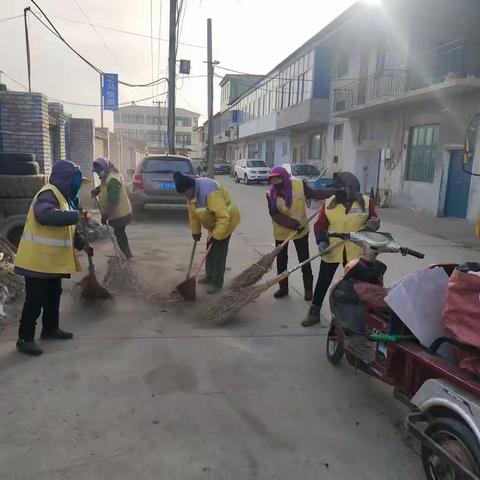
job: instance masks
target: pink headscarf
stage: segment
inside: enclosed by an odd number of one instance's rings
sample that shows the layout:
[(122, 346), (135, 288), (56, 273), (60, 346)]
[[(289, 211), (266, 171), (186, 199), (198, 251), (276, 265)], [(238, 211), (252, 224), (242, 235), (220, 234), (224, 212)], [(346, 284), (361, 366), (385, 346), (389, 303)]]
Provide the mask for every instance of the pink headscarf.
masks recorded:
[(277, 196), (278, 197), (284, 198), (287, 208), (290, 208), (292, 201), (292, 191), (291, 176), (285, 168), (281, 167), (275, 167), (270, 171), (269, 177), (276, 176), (280, 176), (282, 179), (282, 184), (277, 184), (279, 185), (272, 184), (270, 188), (269, 196), (273, 205), (276, 205)]

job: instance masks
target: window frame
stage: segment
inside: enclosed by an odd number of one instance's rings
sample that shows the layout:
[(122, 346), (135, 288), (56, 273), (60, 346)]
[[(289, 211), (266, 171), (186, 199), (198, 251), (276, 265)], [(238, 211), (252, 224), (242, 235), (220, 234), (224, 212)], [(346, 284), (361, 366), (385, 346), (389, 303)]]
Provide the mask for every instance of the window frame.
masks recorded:
[(343, 140), (344, 130), (344, 125), (343, 123), (339, 123), (334, 125), (333, 137), (334, 141), (338, 141)]
[[(440, 124), (427, 124), (423, 125), (410, 125), (404, 176), (406, 181), (413, 181), (427, 183), (433, 183), (435, 178), (436, 165), (439, 152), (439, 144)], [(430, 128), (431, 132), (430, 143), (427, 143)]]

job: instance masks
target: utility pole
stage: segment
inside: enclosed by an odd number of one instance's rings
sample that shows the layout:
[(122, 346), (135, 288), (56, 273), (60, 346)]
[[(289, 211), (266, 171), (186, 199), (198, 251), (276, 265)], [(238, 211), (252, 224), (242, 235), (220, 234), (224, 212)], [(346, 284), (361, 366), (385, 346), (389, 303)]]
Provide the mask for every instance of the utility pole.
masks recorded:
[(169, 34), (169, 57), (168, 61), (169, 65), (168, 84), (168, 145), (170, 154), (175, 154), (175, 106), (176, 72), (176, 37), (177, 15), (177, 0), (170, 0), (170, 11)]
[(103, 76), (101, 72), (100, 74), (100, 99), (101, 119), (101, 126), (103, 129), (104, 125), (104, 114), (103, 95)]
[(207, 21), (207, 84), (208, 106), (208, 125), (207, 148), (207, 173), (210, 178), (214, 178), (214, 150), (213, 139), (214, 135), (213, 126), (213, 84), (214, 66), (212, 56), (212, 22), (210, 18)]
[(31, 70), (30, 53), (30, 49), (29, 34), (28, 29), (27, 14), (29, 10), (30, 12), (30, 7), (26, 7), (24, 10), (24, 27), (25, 31), (26, 49), (27, 61), (28, 83), (28, 87), (30, 94), (31, 92)]

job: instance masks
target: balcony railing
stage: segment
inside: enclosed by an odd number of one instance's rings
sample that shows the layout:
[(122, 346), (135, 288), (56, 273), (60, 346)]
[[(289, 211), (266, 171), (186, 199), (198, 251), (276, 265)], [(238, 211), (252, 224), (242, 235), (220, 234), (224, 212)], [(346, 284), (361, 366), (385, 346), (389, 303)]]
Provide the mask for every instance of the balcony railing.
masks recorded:
[(416, 56), (412, 56), (409, 70), (388, 70), (365, 77), (336, 89), (334, 93), (334, 112), (347, 111), (371, 103), (379, 103), (400, 96), (408, 91), (421, 88), (444, 81), (451, 75), (458, 77), (465, 77), (465, 61), (464, 56), (465, 46), (462, 38), (445, 44)]

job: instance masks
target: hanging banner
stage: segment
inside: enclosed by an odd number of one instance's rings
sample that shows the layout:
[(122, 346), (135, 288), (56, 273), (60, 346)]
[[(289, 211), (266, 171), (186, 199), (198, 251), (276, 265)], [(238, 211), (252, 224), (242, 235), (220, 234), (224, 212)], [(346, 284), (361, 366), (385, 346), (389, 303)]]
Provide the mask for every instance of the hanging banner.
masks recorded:
[(103, 79), (103, 109), (105, 110), (118, 111), (118, 75), (111, 73), (105, 73), (102, 75)]

